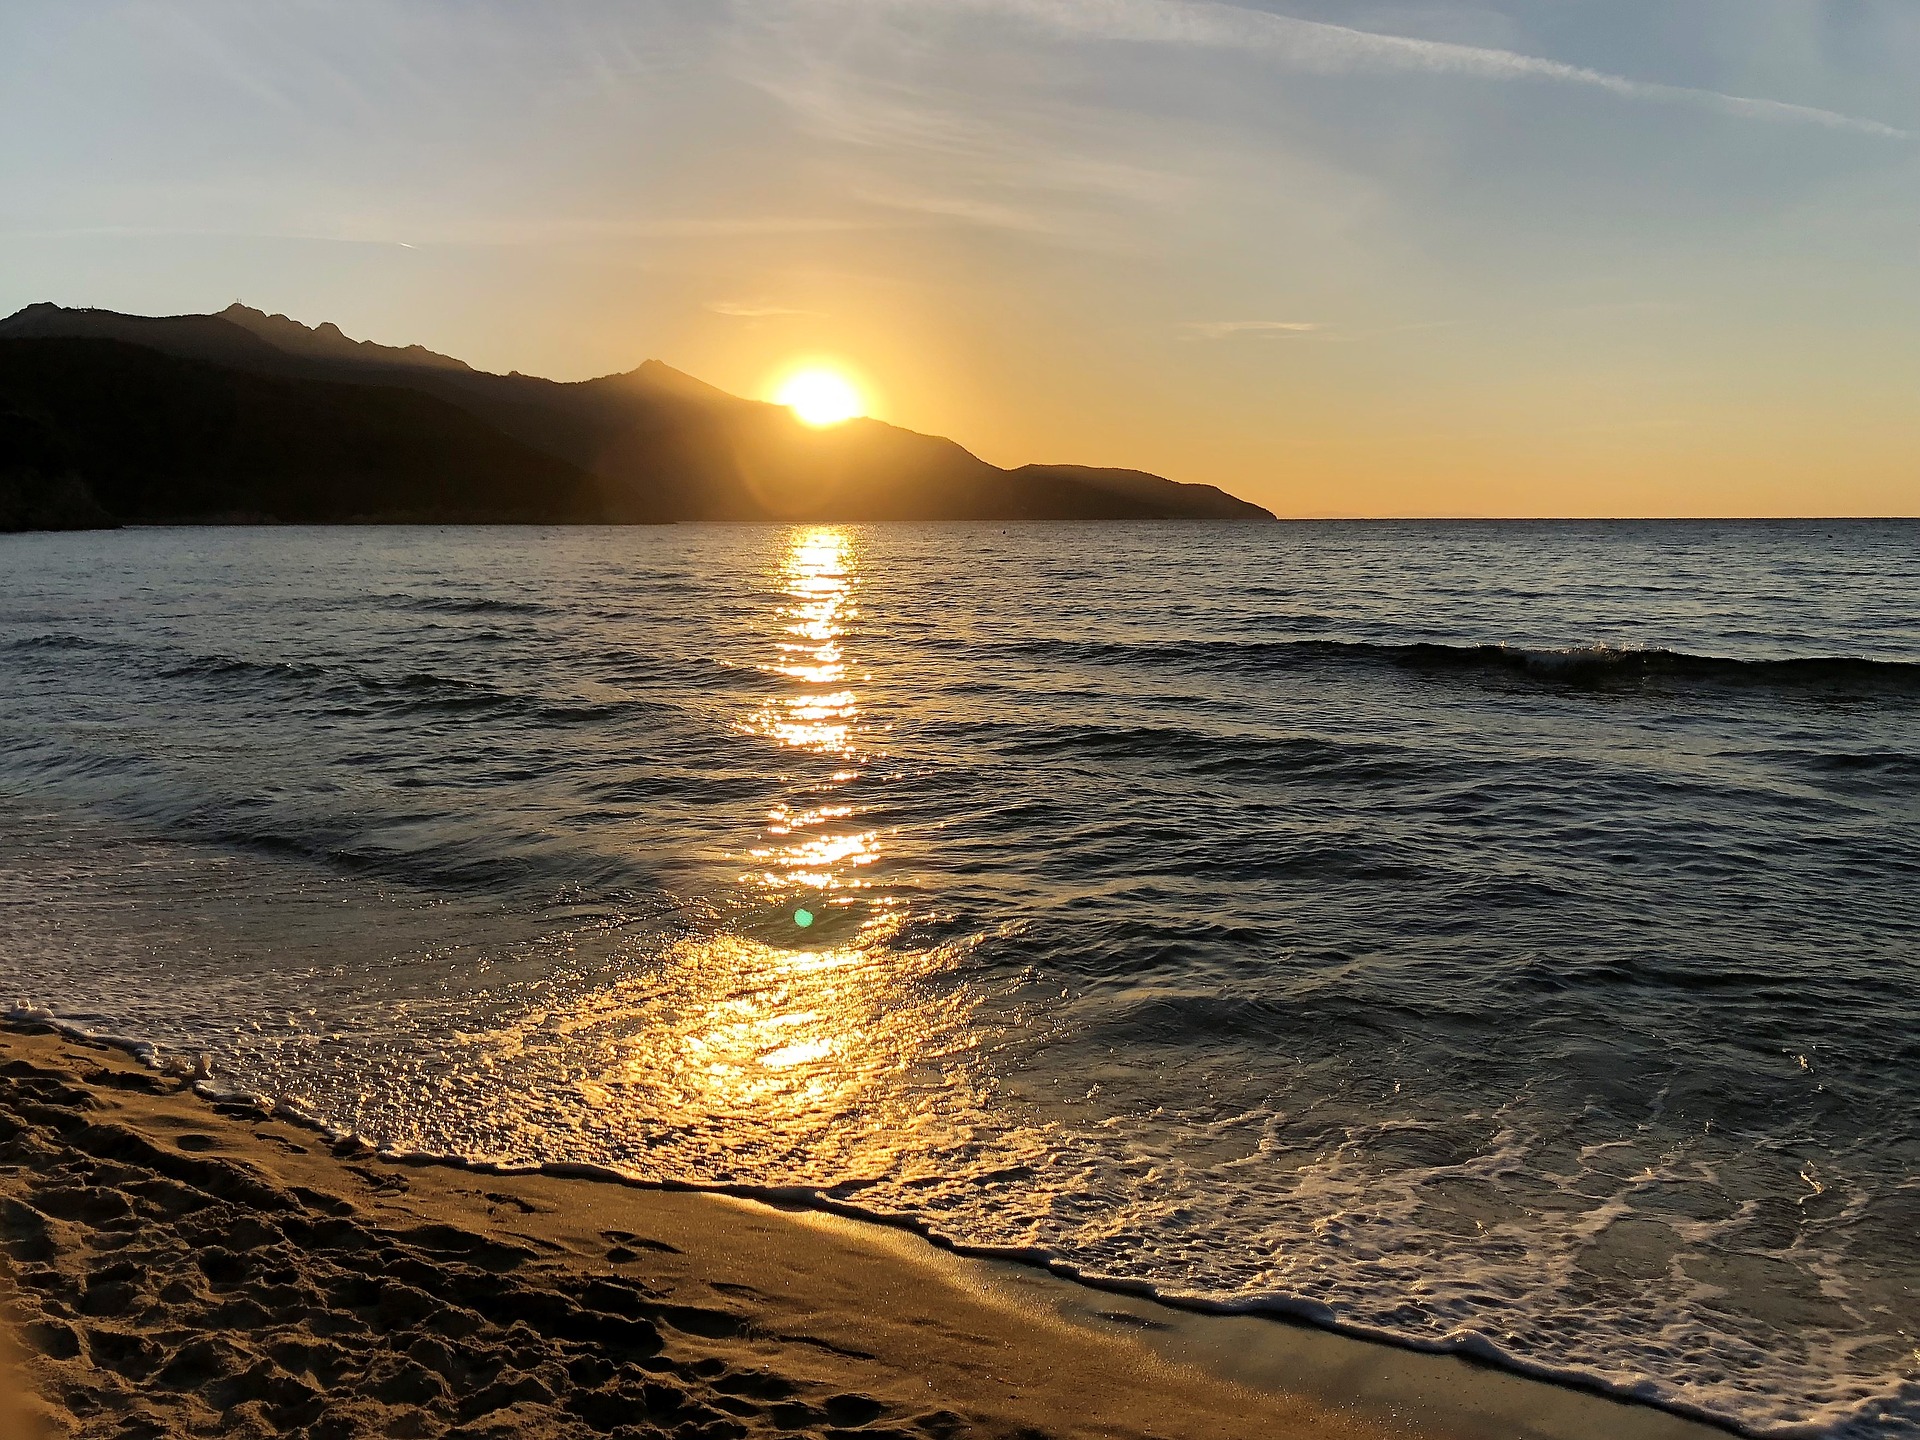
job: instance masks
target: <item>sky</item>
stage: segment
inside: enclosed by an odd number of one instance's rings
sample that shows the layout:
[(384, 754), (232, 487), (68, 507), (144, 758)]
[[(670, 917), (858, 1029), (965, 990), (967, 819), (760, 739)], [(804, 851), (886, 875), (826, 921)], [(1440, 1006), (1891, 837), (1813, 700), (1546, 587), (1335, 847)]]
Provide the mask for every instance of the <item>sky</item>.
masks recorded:
[(1911, 0), (730, 0), (7, 0), (0, 8), (0, 314), (40, 300), (153, 314), (215, 311), (234, 300), (387, 343), (422, 343), (485, 368), (581, 379), (656, 358), (741, 394), (759, 395), (812, 358), (852, 375), (881, 419), (957, 439), (990, 461), (1117, 464), (1222, 486), (1289, 516), (1920, 514), (1920, 7)]

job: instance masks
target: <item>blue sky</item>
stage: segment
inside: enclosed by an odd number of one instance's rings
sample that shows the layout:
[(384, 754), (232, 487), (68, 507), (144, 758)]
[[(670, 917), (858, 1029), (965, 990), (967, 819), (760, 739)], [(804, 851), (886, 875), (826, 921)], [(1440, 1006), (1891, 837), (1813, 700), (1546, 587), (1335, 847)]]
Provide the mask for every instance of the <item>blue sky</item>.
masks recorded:
[(579, 378), (658, 357), (746, 394), (804, 354), (857, 374), (888, 419), (957, 437), (998, 462), (1075, 458), (1212, 481), (1294, 513), (1913, 513), (1920, 495), (1920, 6), (1874, 1), (1205, 4), (1173, 0), (768, 0), (764, 3), (54, 3), (14, 0), (0, 12), (0, 311), (42, 299), (156, 313), (216, 309), (234, 298), (385, 341), (419, 341), (487, 366)]

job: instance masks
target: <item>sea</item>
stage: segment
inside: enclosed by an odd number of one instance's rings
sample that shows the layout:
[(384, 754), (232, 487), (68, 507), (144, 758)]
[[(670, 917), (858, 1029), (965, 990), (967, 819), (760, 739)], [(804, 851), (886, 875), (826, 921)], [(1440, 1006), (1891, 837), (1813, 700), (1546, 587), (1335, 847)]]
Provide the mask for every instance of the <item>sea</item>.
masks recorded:
[(1204, 1308), (1269, 1313), (1571, 1381), (1772, 1437), (1920, 1437), (1920, 522), (685, 525), (633, 528), (168, 528), (0, 537), (0, 1006), (121, 1040), (396, 1151), (605, 1171), (887, 1218), (959, 1246)]

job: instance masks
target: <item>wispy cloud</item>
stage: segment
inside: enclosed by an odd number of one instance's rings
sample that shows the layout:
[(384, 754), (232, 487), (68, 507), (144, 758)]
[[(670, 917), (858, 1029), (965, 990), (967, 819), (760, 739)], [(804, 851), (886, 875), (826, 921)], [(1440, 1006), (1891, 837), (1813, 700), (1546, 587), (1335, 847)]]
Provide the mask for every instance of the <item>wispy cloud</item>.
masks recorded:
[[(1382, 200), (1376, 179), (1333, 156), (1243, 130), (1222, 135), (1205, 105), (1194, 110), (1165, 88), (1135, 104), (1108, 84), (1107, 46), (1138, 48), (1170, 86), (1199, 79), (1225, 63), (1325, 77), (1454, 76), (1464, 81), (1584, 89), (1627, 101), (1881, 137), (1912, 137), (1876, 120), (1790, 103), (1644, 81), (1505, 49), (1375, 32), (1205, 0), (765, 0), (732, 10), (721, 59), (730, 76), (781, 102), (809, 138), (835, 147), (814, 155), (814, 180), (876, 218), (892, 210), (900, 223), (996, 230), (1084, 250), (1125, 251), (1152, 247), (1156, 235), (1117, 218), (1124, 210), (1170, 218), (1203, 213), (1209, 196), (1244, 194), (1251, 179), (1266, 194), (1287, 196), (1289, 223), (1330, 235)], [(1199, 59), (1199, 76), (1159, 63), (1156, 52)]]
[[(1117, 140), (1110, 110), (1057, 94), (1037, 94), (1019, 83), (995, 85), (990, 75), (994, 47), (943, 41), (941, 4), (864, 6), (843, 0), (789, 0), (737, 13), (728, 53), (730, 75), (783, 104), (809, 137), (834, 144), (832, 161), (819, 163), (814, 174), (870, 213), (895, 212), (900, 223), (996, 230), (1088, 248), (1125, 248), (1119, 231), (1100, 217), (1113, 205), (1177, 206), (1193, 192), (1192, 176), (1161, 163), (1152, 148)], [(1027, 38), (1003, 25), (1003, 38), (1024, 44)]]
[(0, 230), (0, 240), (99, 239), (143, 241), (156, 239), (221, 240), (238, 240), (357, 246), (395, 247), (409, 250), (418, 248), (413, 244), (388, 238), (314, 231), (129, 225), (93, 225)]
[[(899, 228), (902, 222), (870, 217), (744, 216), (632, 218), (568, 217), (441, 219), (406, 214), (391, 226), (416, 236), (415, 242), (400, 241), (380, 232), (387, 224), (345, 222), (339, 229), (138, 225), (106, 225), (0, 229), (0, 239), (104, 238), (142, 240), (160, 238), (227, 239), (419, 248), (423, 245), (485, 247), (587, 242), (715, 240), (839, 233)], [(797, 314), (810, 312), (740, 308), (719, 313), (746, 315)]]
[(1383, 33), (1203, 0), (890, 0), (895, 10), (967, 12), (1006, 16), (1072, 38), (1226, 50), (1258, 54), (1274, 62), (1311, 73), (1429, 73), (1490, 80), (1555, 82), (1605, 91), (1624, 98), (1679, 103), (1752, 118), (1804, 123), (1890, 138), (1912, 139), (1912, 133), (1875, 120), (1811, 106), (1642, 80), (1507, 50)]
[[(1014, 204), (950, 190), (931, 189), (898, 181), (883, 183), (864, 180), (849, 187), (849, 196), (865, 205), (904, 213), (930, 224), (950, 222), (1041, 237), (1059, 237), (1068, 227), (1057, 217), (1032, 204)], [(1004, 187), (1017, 192), (1032, 188), (1032, 174), (1030, 170), (1005, 180)], [(957, 182), (978, 187), (984, 182), (978, 169)]]
[[(717, 241), (838, 233), (894, 228), (896, 223), (871, 217), (782, 215), (693, 216), (671, 217), (571, 216), (490, 217), (452, 222), (427, 238), (437, 243), (499, 246), (636, 242)], [(413, 228), (427, 229), (424, 221)]]
[(1285, 321), (1254, 319), (1188, 322), (1179, 327), (1190, 334), (1207, 339), (1221, 339), (1244, 334), (1275, 336), (1313, 332), (1326, 328), (1318, 322)]
[[(983, 107), (975, 93), (921, 76), (912, 83), (880, 73), (899, 58), (894, 46), (909, 46), (907, 36), (887, 35), (856, 60), (841, 46), (809, 47), (810, 35), (776, 29), (777, 43), (741, 60), (741, 77), (789, 107), (814, 134), (871, 154), (905, 152), (933, 163), (949, 186), (985, 183), (998, 196), (1010, 191), (1037, 197), (1070, 193), (1149, 203), (1169, 202), (1185, 189), (1183, 177), (1102, 148), (1096, 123), (1077, 106), (1001, 96), (995, 107)], [(867, 182), (855, 197), (867, 203), (1017, 229), (1046, 228), (1030, 212), (999, 200), (985, 201), (896, 177), (884, 183)]]

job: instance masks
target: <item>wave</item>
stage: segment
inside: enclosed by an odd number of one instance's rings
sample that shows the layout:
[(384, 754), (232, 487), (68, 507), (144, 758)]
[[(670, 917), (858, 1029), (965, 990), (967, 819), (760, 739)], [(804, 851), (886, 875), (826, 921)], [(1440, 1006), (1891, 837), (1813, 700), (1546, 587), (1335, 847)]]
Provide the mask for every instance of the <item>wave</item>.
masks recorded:
[(1831, 777), (1858, 780), (1873, 787), (1873, 793), (1881, 793), (1879, 787), (1888, 781), (1920, 781), (1920, 754), (1894, 751), (1853, 752), (1849, 751), (1822, 752), (1799, 749), (1776, 749), (1748, 752), (1747, 758), (1797, 766)]
[[(1851, 695), (1920, 695), (1920, 661), (1837, 655), (1739, 658), (1653, 647), (1577, 646), (1559, 648), (1500, 643), (1464, 644), (1313, 639), (1134, 641), (1053, 639), (1005, 642), (993, 647), (934, 638), (915, 643), (936, 648), (963, 648), (970, 657), (986, 651), (1021, 660), (1141, 668), (1197, 674), (1266, 675), (1322, 669), (1380, 669), (1436, 675), (1514, 677), (1566, 689), (1678, 689), (1707, 686)], [(477, 691), (489, 688), (470, 681), (419, 673), (383, 680), (308, 662), (263, 661), (220, 655), (194, 655), (163, 670), (166, 676), (241, 674), (302, 679), (333, 676), (353, 679), (369, 691), (398, 692), (442, 687)], [(13, 651), (81, 650), (123, 652), (133, 648), (122, 642), (66, 633), (50, 633), (13, 639), (3, 648)], [(749, 685), (767, 682), (764, 670), (713, 657), (698, 663), (713, 684)], [(423, 608), (534, 613), (547, 608), (519, 601), (422, 601)]]
[(225, 1112), (250, 1112), (311, 1130), (339, 1153), (373, 1154), (394, 1164), (445, 1168), (482, 1176), (534, 1175), (649, 1191), (707, 1194), (814, 1212), (912, 1234), (936, 1248), (959, 1256), (1029, 1267), (1088, 1290), (1132, 1297), (1195, 1315), (1268, 1317), (1403, 1350), (1450, 1355), (1561, 1387), (1591, 1393), (1763, 1440), (1807, 1440), (1878, 1433), (1883, 1422), (1902, 1423), (1912, 1399), (1909, 1393), (1870, 1395), (1792, 1420), (1746, 1415), (1686, 1397), (1678, 1386), (1651, 1376), (1628, 1378), (1579, 1363), (1557, 1364), (1533, 1357), (1470, 1324), (1426, 1334), (1347, 1318), (1335, 1306), (1307, 1295), (1275, 1290), (1249, 1297), (1221, 1298), (1091, 1269), (1036, 1243), (984, 1243), (945, 1232), (937, 1215), (860, 1204), (850, 1200), (867, 1182), (826, 1186), (662, 1177), (610, 1162), (524, 1159), (415, 1149), (387, 1144), (328, 1118), (319, 1104), (299, 1094), (266, 1093), (220, 1080), (208, 1055), (189, 1055), (132, 1035), (96, 1029), (22, 998), (0, 1011), (0, 1025), (32, 1033), (52, 1031), (91, 1044), (119, 1049), (154, 1071), (179, 1077), (198, 1098)]
[(68, 633), (53, 632), (21, 637), (6, 643), (5, 649), (18, 652), (73, 650), (89, 650), (118, 651), (130, 648), (124, 643)]
[(493, 597), (420, 596), (396, 592), (379, 598), (401, 603), (415, 609), (453, 614), (510, 614), (533, 615), (553, 613), (555, 607), (537, 602)]
[(11, 761), (6, 775), (30, 777), (37, 787), (65, 793), (154, 837), (182, 840), (279, 860), (306, 862), (335, 874), (368, 876), (433, 894), (489, 895), (522, 903), (566, 894), (589, 895), (624, 907), (657, 896), (660, 886), (645, 856), (576, 840), (514, 814), (485, 813), (478, 817), (456, 806), (391, 808), (364, 805), (290, 807), (232, 795), (211, 797), (189, 777), (171, 773), (142, 756), (77, 754), (56, 745), (38, 744)]
[(1085, 724), (1038, 727), (987, 723), (963, 728), (1005, 734), (998, 747), (1005, 754), (1029, 757), (1069, 754), (1112, 760), (1135, 759), (1172, 765), (1194, 775), (1251, 779), (1268, 778), (1300, 779), (1322, 774), (1337, 774), (1341, 779), (1398, 780), (1412, 778), (1435, 769), (1435, 760), (1383, 742), (1340, 742), (1307, 736), (1265, 736), (1243, 733), (1215, 733), (1183, 726), (1117, 726)]
[[(368, 597), (375, 601), (413, 610), (461, 615), (520, 615), (527, 616), (560, 615), (574, 620), (582, 616), (603, 619), (629, 619), (632, 612), (622, 608), (605, 608), (577, 605), (562, 605), (530, 600), (493, 596), (421, 595), (404, 592), (391, 592)], [(645, 593), (649, 599), (708, 593), (703, 585), (689, 581), (656, 576), (648, 578)]]
[(1817, 656), (1743, 659), (1658, 648), (1635, 648), (1601, 645), (1558, 648), (1514, 645), (1318, 640), (1222, 640), (1149, 642), (1048, 640), (1002, 646), (1003, 650), (1099, 665), (1131, 665), (1206, 673), (1264, 673), (1334, 667), (1386, 668), (1431, 673), (1514, 675), (1573, 688), (1704, 684), (1862, 693), (1920, 693), (1920, 662), (1843, 656)]
[(1920, 692), (1920, 663), (1841, 656), (1746, 659), (1701, 655), (1658, 648), (1639, 649), (1598, 646), (1557, 649), (1533, 649), (1503, 645), (1458, 646), (1426, 643), (1396, 647), (1398, 663), (1414, 669), (1493, 668), (1576, 684), (1597, 684), (1668, 679), (1738, 685), (1839, 690), (1884, 690)]
[(611, 720), (637, 708), (658, 708), (654, 703), (635, 698), (612, 701), (536, 695), (501, 689), (483, 682), (427, 672), (410, 672), (392, 676), (378, 676), (346, 668), (305, 662), (267, 661), (220, 655), (199, 655), (162, 670), (164, 678), (235, 678), (306, 683), (320, 696), (381, 702), (403, 713), (430, 711), (507, 713), (547, 723), (563, 724)]
[[(596, 695), (536, 694), (459, 676), (417, 670), (385, 675), (347, 665), (194, 652), (170, 646), (152, 647), (67, 633), (47, 633), (8, 641), (0, 649), (15, 652), (88, 652), (164, 680), (228, 680), (238, 683), (297, 687), (313, 698), (379, 701), (402, 710), (496, 710), (561, 724), (612, 719), (642, 711), (681, 708), (637, 690), (670, 688), (697, 692), (703, 687), (737, 690), (791, 683), (758, 667), (715, 658), (692, 657), (648, 664), (630, 652), (606, 651), (592, 657), (599, 665), (598, 678), (579, 687)], [(488, 638), (469, 631), (463, 639)]]

